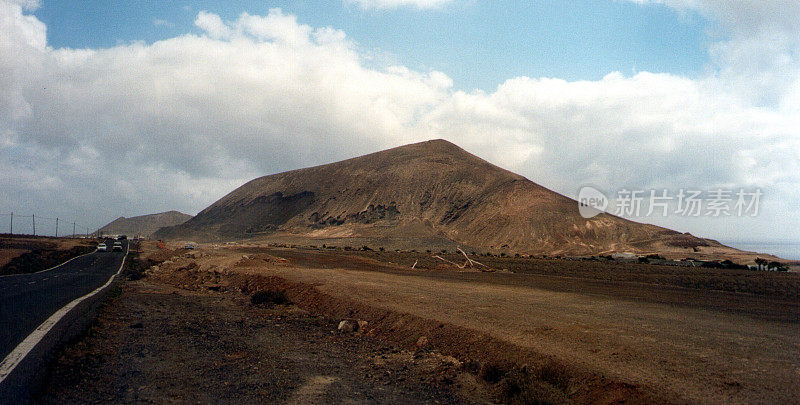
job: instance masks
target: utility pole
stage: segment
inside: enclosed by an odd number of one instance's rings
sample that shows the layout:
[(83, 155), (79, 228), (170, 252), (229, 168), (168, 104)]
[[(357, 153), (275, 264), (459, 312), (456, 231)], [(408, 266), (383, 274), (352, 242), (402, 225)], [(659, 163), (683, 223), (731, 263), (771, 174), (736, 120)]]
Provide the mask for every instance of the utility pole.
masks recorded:
[(72, 237), (75, 238), (76, 236), (76, 224), (77, 223), (73, 222), (73, 230)]
[(35, 227), (35, 214), (32, 214), (32, 218), (33, 232), (33, 236), (36, 236)]
[(13, 235), (13, 212), (11, 212), (10, 217), (10, 234)]
[(59, 219), (60, 218), (56, 218), (56, 222), (55, 235), (56, 239), (58, 236)]

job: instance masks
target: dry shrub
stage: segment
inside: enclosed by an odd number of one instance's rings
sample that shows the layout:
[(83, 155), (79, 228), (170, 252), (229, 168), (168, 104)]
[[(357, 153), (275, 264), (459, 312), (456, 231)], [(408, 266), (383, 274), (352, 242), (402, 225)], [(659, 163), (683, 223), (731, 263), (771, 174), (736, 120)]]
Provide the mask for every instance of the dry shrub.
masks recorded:
[[(523, 404), (558, 404), (570, 402), (569, 396), (572, 386), (573, 378), (569, 368), (553, 361), (549, 361), (535, 368), (521, 367), (514, 367), (507, 370), (494, 370), (496, 366), (484, 367), (481, 371), (481, 377), (488, 382), (497, 382), (496, 387), (499, 399), (504, 403)], [(499, 376), (496, 381), (492, 381), (483, 376), (487, 371), (489, 376)]]

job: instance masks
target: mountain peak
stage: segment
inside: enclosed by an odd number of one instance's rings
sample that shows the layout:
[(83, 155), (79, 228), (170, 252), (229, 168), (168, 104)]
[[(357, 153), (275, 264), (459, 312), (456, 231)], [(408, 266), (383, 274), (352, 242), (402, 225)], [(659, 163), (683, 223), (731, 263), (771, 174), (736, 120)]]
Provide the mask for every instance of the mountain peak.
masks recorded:
[(603, 254), (616, 251), (653, 252), (663, 248), (687, 248), (710, 245), (711, 241), (684, 235), (656, 226), (638, 223), (604, 214), (587, 220), (579, 215), (577, 202), (538, 185), (523, 177), (494, 165), (443, 139), (435, 139), (402, 146), (334, 163), (256, 178), (228, 194), (185, 223), (157, 232), (160, 237), (187, 237), (211, 240), (218, 240), (287, 235), (319, 239), (376, 238), (385, 244), (389, 239), (419, 249), (421, 244), (437, 241), (482, 250), (542, 254)]
[(444, 139), (433, 139), (431, 140), (423, 141), (405, 145), (384, 151), (385, 152), (394, 150), (417, 151), (425, 153), (469, 153), (457, 145)]

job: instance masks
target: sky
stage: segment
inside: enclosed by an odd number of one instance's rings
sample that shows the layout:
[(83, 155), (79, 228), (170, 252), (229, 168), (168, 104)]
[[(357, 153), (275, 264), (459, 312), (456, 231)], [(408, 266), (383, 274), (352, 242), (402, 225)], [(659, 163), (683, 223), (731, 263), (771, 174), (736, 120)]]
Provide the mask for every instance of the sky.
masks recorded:
[(376, 59), (372, 66), (379, 68), (381, 63), (401, 64), (417, 71), (445, 71), (453, 80), (456, 88), (467, 90), (479, 89), (491, 91), (508, 78), (520, 76), (555, 76), (569, 80), (597, 80), (622, 66), (628, 66), (626, 73), (634, 73), (639, 70), (677, 73), (691, 75), (701, 69), (707, 58), (704, 40), (707, 25), (697, 13), (689, 12), (678, 15), (666, 6), (642, 7), (634, 3), (618, 1), (545, 1), (534, 4), (526, 0), (517, 2), (439, 2), (435, 8), (422, 10), (418, 7), (365, 7), (356, 2), (318, 1), (207, 1), (198, 2), (84, 1), (79, 8), (71, 1), (46, 2), (34, 14), (48, 26), (48, 44), (54, 47), (86, 48), (109, 47), (133, 41), (153, 42), (188, 33), (201, 34), (202, 30), (194, 24), (199, 11), (216, 14), (226, 21), (234, 20), (244, 12), (254, 15), (267, 15), (271, 9), (278, 8), (297, 17), (299, 22), (314, 27), (332, 27), (342, 31), (365, 52)]
[[(724, 241), (800, 241), (800, 25), (800, 2), (789, 0), (616, 0), (570, 1), (390, 0), (272, 1), (72, 1), (0, 0), (0, 232), (6, 231), (5, 214), (57, 217), (96, 228), (116, 218), (176, 209), (193, 215), (253, 177), (339, 160), (408, 143), (437, 138), (446, 139), (491, 162), (574, 199), (583, 185), (591, 185), (613, 197), (620, 190), (762, 190), (757, 216), (654, 216), (634, 219)], [(15, 224), (15, 231), (26, 232), (24, 223)]]

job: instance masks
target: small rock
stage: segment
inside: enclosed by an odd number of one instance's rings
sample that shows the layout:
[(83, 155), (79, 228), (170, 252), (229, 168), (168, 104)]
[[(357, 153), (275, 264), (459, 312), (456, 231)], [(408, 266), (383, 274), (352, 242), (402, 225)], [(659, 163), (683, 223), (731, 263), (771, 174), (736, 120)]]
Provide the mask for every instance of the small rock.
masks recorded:
[(368, 324), (368, 322), (363, 320), (358, 320), (357, 323), (358, 327), (358, 331), (362, 332), (360, 333), (365, 333), (367, 332), (366, 327)]
[(428, 337), (422, 336), (417, 340), (416, 345), (419, 348), (425, 348), (429, 346), (430, 344)]
[(341, 332), (344, 333), (350, 333), (358, 331), (359, 327), (359, 325), (357, 321), (349, 319), (347, 319), (340, 322), (337, 329)]
[(459, 368), (462, 366), (462, 362), (455, 358), (456, 357), (448, 356), (442, 356), (441, 358), (442, 362)]

